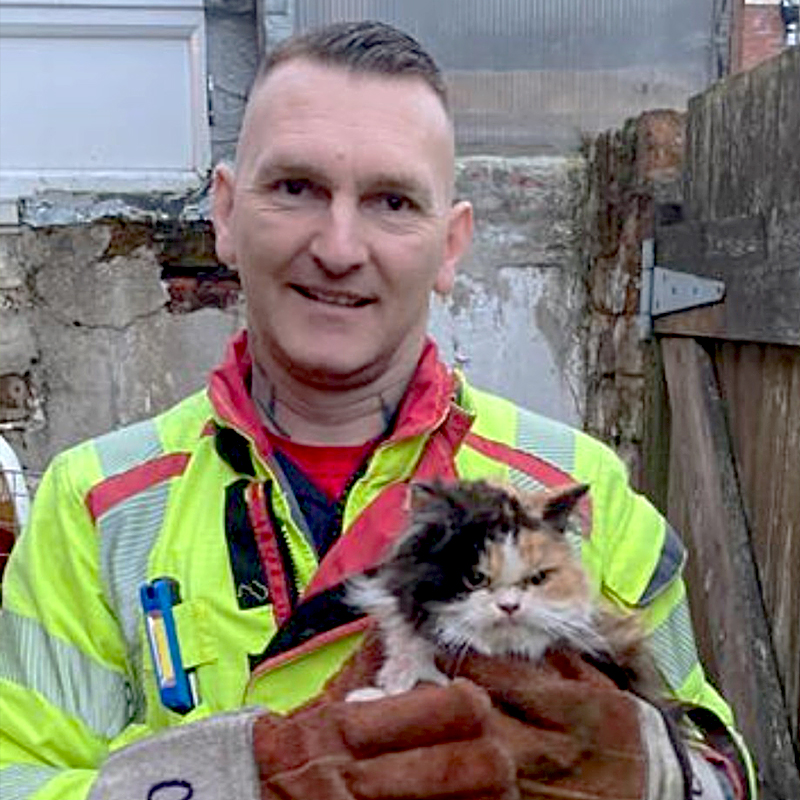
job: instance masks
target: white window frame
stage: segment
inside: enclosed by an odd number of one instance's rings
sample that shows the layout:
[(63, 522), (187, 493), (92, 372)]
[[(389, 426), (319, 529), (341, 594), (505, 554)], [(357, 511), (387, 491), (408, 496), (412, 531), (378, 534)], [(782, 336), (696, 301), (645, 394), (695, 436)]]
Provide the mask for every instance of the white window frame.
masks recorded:
[(145, 170), (141, 169), (115, 170), (86, 168), (56, 169), (0, 168), (0, 223), (14, 223), (17, 199), (48, 190), (61, 190), (77, 192), (128, 192), (181, 191), (197, 186), (210, 167), (211, 157), (207, 93), (204, 9), (202, 0), (49, 0), (0, 0), (0, 48), (5, 37), (126, 39), (131, 38), (175, 39), (185, 42), (189, 56), (190, 155), (188, 168)]

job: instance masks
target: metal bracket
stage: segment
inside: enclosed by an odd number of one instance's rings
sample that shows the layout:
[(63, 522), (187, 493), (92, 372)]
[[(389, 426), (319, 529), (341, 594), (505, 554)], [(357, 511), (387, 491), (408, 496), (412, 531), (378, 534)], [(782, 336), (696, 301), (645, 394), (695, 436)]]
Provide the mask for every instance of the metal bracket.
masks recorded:
[(725, 295), (725, 285), (723, 281), (697, 276), (690, 273), (677, 271), (656, 266), (654, 262), (654, 239), (647, 239), (642, 242), (642, 270), (639, 313), (638, 318), (642, 339), (648, 339), (652, 336), (653, 319), (666, 314), (715, 303), (720, 302)]

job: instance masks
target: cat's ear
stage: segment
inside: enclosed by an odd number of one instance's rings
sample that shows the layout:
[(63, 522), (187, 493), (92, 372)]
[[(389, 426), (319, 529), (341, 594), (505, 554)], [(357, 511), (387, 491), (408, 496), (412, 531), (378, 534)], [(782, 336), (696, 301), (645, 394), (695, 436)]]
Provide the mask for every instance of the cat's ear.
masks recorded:
[(578, 483), (550, 491), (542, 508), (542, 519), (552, 528), (563, 533), (566, 528), (569, 518), (578, 502), (586, 493), (589, 489), (588, 484)]

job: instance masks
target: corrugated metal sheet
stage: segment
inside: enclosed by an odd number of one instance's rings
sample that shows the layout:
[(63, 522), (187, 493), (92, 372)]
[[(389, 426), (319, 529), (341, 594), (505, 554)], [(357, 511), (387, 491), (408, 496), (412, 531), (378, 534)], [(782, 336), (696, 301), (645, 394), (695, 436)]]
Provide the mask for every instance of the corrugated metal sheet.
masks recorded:
[(581, 134), (618, 126), (628, 117), (655, 107), (685, 108), (688, 97), (704, 89), (715, 76), (713, 21), (721, 13), (719, 0), (297, 0), (295, 21), (298, 30), (347, 19), (379, 19), (393, 23), (417, 36), (447, 71), (451, 85), (459, 145), (462, 152), (563, 152), (579, 146)]

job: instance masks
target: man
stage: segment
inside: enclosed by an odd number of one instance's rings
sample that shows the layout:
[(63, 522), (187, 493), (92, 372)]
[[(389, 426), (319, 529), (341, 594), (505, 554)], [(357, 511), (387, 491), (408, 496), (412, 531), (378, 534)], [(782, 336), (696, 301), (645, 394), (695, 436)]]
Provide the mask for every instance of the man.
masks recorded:
[[(3, 798), (164, 800), (196, 798), (528, 797), (649, 798), (743, 796), (742, 768), (729, 709), (710, 686), (697, 662), (680, 574), (684, 550), (661, 516), (628, 488), (620, 461), (597, 441), (471, 388), (442, 364), (426, 334), (429, 292), (448, 293), (473, 229), (470, 204), (453, 201), (453, 133), (440, 72), (412, 38), (382, 23), (341, 24), (288, 42), (262, 66), (246, 109), (234, 168), (218, 167), (213, 184), (218, 257), (239, 271), (247, 302), (247, 331), (232, 342), (226, 362), (212, 374), (208, 389), (156, 418), (79, 446), (55, 459), (38, 492), (29, 529), (18, 543), (6, 574), (0, 655)], [(568, 654), (555, 654), (541, 667), (468, 658), (451, 687), (421, 687), (400, 696), (361, 703), (341, 702), (346, 691), (371, 676), (373, 643), (362, 646), (365, 623), (341, 602), (343, 579), (377, 562), (405, 525), (410, 483), (434, 477), (503, 478), (525, 487), (583, 480), (593, 487), (575, 540), (597, 589), (622, 608), (642, 608), (662, 671), (677, 697), (698, 708), (696, 744), (683, 748), (657, 710), (619, 689), (602, 671)]]

